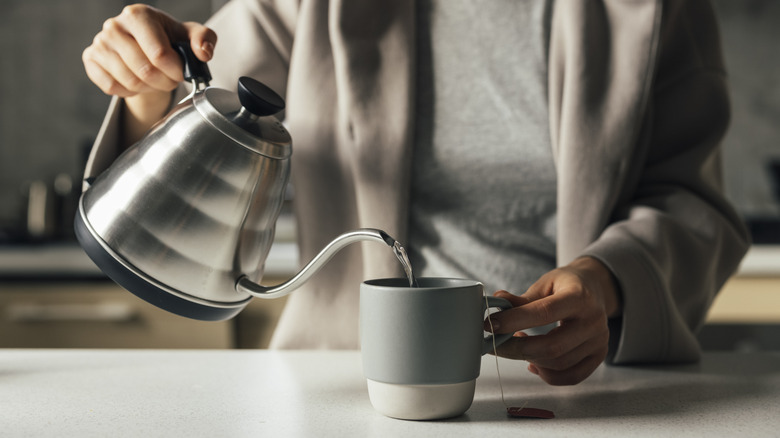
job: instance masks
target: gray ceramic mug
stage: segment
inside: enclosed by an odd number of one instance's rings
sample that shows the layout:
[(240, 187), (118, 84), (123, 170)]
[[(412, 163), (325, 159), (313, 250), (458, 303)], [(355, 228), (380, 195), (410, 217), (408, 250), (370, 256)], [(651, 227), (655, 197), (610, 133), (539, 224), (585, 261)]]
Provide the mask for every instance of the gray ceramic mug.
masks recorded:
[[(447, 278), (417, 278), (419, 287), (409, 287), (408, 280), (401, 278), (367, 280), (360, 285), (360, 334), (364, 374), (367, 379), (369, 395), (372, 404), (377, 411), (389, 417), (418, 420), (446, 418), (462, 414), (469, 408), (473, 400), (476, 380), (480, 371), (481, 356), (493, 349), (494, 341), (492, 336), (484, 337), (483, 324), (486, 307), (511, 308), (511, 304), (506, 300), (494, 297), (484, 297), (483, 284), (472, 280)], [(496, 346), (510, 338), (512, 334), (495, 336)]]

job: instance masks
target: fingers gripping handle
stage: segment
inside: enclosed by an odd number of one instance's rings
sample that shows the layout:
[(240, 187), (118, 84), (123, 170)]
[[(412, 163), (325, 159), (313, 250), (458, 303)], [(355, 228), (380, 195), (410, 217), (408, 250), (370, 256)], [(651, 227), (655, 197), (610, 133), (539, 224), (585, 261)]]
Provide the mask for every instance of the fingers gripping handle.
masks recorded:
[[(500, 335), (491, 334), (485, 337), (483, 341), (482, 352), (483, 355), (493, 351), (494, 347), (499, 345), (513, 337), (511, 333), (509, 334), (498, 334)], [(512, 308), (512, 304), (506, 299), (495, 297), (486, 297), (485, 303), (483, 304), (484, 310), (495, 307), (504, 310)]]
[(173, 47), (182, 59), (184, 79), (191, 82), (198, 88), (208, 86), (212, 78), (210, 72), (206, 63), (199, 60), (191, 49), (189, 41), (179, 41), (172, 44)]

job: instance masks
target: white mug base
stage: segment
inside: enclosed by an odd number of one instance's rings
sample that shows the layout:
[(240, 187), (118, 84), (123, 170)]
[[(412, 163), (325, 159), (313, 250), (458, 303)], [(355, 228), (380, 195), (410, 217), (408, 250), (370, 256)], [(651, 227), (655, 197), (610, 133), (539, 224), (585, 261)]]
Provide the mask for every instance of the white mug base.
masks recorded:
[(449, 418), (463, 414), (471, 405), (475, 391), (476, 379), (460, 383), (450, 384), (424, 385), (411, 385), (383, 383), (367, 379), (369, 397), (372, 404), (377, 411), (388, 417), (409, 420), (429, 420)]

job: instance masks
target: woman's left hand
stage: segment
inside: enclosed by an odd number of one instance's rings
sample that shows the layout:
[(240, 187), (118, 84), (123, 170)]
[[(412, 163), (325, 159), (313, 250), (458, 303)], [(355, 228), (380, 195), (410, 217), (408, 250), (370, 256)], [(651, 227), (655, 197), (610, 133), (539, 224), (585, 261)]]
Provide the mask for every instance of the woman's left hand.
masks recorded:
[[(521, 296), (516, 296), (504, 291), (498, 291), (493, 295), (509, 300), (515, 307), (491, 315), (492, 329), (496, 334), (515, 333), (514, 337), (498, 347), (498, 356), (529, 361), (528, 369), (548, 383), (554, 385), (570, 385), (579, 383), (589, 376), (603, 361), (607, 355), (609, 335), (607, 319), (620, 314), (621, 308), (620, 296), (616, 282), (611, 273), (600, 261), (590, 257), (582, 257), (563, 267), (553, 270), (544, 275)], [(557, 322), (560, 324), (545, 335), (527, 336), (522, 330)], [(492, 330), (487, 320), (484, 325), (486, 330)]]

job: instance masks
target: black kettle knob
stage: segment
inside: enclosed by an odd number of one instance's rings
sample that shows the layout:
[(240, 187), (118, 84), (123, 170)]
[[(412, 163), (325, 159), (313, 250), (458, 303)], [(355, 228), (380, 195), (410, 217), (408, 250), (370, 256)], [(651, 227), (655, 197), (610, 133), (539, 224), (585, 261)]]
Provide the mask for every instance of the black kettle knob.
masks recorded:
[(184, 79), (188, 81), (196, 81), (203, 84), (208, 85), (212, 78), (210, 72), (206, 63), (199, 60), (195, 55), (191, 48), (189, 41), (185, 41), (181, 42), (176, 42), (172, 44), (173, 48), (177, 51), (182, 59), (183, 65), (183, 71)]
[(241, 105), (248, 111), (257, 116), (267, 116), (275, 114), (281, 111), (285, 108), (285, 102), (280, 96), (269, 87), (254, 79), (242, 75), (238, 80), (238, 94)]

